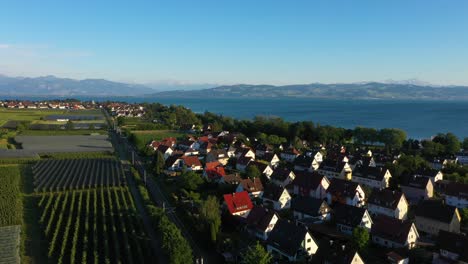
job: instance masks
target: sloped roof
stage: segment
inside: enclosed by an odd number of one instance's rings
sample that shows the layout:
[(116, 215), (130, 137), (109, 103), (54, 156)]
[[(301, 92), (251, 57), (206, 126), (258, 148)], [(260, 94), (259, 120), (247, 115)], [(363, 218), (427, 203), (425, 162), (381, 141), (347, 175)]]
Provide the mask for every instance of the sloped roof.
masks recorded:
[(346, 180), (335, 178), (330, 179), (330, 184), (326, 192), (331, 194), (335, 196), (352, 197), (356, 194), (357, 189), (359, 185), (358, 183)]
[(375, 219), (371, 229), (371, 234), (392, 241), (396, 242), (400, 244), (405, 244), (408, 238), (409, 233), (412, 227), (414, 226), (412, 222), (408, 221), (404, 221), (386, 216), (382, 215), (378, 215)]
[(269, 210), (263, 207), (257, 206), (255, 206), (250, 212), (247, 218), (246, 219), (246, 223), (248, 227), (256, 229), (260, 231), (265, 231), (270, 223), (272, 219), (276, 214), (273, 210)]
[(403, 192), (386, 189), (380, 190), (374, 189), (371, 194), (368, 200), (368, 204), (373, 204), (378, 206), (388, 208), (394, 210), (396, 209), (401, 198), (405, 194), (401, 193)]
[(313, 172), (295, 172), (296, 178), (292, 181), (292, 185), (298, 186), (300, 187), (314, 190), (318, 188), (324, 178), (327, 182), (329, 180), (324, 176), (315, 171)]
[(224, 196), (224, 200), (227, 206), (230, 213), (232, 214), (249, 210), (251, 210), (253, 207), (249, 194), (245, 191), (241, 192), (239, 192), (231, 194), (225, 194)]
[(468, 237), (464, 234), (449, 232), (440, 229), (438, 236), (437, 242), (437, 246), (441, 249), (461, 255), (460, 256), (459, 260), (464, 261), (468, 261)]
[(258, 178), (254, 178), (253, 180), (251, 179), (245, 179), (241, 180), (240, 184), (241, 184), (244, 190), (250, 193), (255, 192), (259, 192), (264, 190), (262, 189), (264, 189), (260, 179)]
[(311, 216), (316, 216), (320, 215), (320, 209), (323, 207), (329, 208), (328, 204), (324, 200), (310, 197), (297, 197), (291, 200), (291, 209), (295, 211), (301, 212)]
[(349, 226), (354, 227), (358, 226), (361, 223), (364, 216), (367, 210), (364, 208), (357, 207), (345, 204), (337, 204), (333, 209), (333, 218), (335, 219), (336, 223)]
[(357, 177), (369, 179), (370, 180), (381, 181), (384, 179), (385, 173), (389, 170), (382, 167), (375, 167), (357, 166), (353, 171), (353, 177)]
[(269, 236), (267, 242), (274, 247), (291, 256), (294, 256), (301, 247), (301, 245), (304, 240), (307, 233), (307, 228), (301, 225), (297, 227), (294, 223), (287, 221), (289, 220), (279, 219)]
[(270, 178), (275, 180), (282, 181), (286, 180), (289, 176), (291, 172), (291, 171), (285, 168), (276, 168), (273, 172)]
[(280, 187), (274, 184), (269, 184), (264, 188), (263, 198), (266, 198), (274, 201), (278, 201), (285, 190), (287, 191), (284, 187)]
[(200, 161), (197, 156), (182, 156), (181, 158), (184, 162), (184, 164), (188, 167), (190, 167), (195, 166), (193, 167), (199, 166), (201, 167), (202, 165)]
[(445, 204), (443, 200), (421, 200), (417, 206), (415, 214), (417, 216), (431, 219), (437, 221), (446, 223), (450, 223), (452, 221), (453, 217), (456, 212), (456, 207)]

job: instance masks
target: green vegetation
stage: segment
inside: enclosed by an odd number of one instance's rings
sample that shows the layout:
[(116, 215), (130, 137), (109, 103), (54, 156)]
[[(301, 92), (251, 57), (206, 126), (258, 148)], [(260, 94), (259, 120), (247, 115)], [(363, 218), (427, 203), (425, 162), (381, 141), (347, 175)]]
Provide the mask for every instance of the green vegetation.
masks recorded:
[(23, 210), (21, 197), (20, 184), (21, 176), (20, 169), (18, 165), (12, 165), (8, 166), (0, 166), (0, 226), (21, 225), (22, 221), (22, 212)]
[(247, 264), (267, 264), (271, 262), (272, 258), (271, 254), (267, 252), (259, 242), (257, 240), (257, 243), (253, 246), (249, 247), (243, 259), (242, 263)]
[(103, 151), (105, 152), (82, 152), (56, 153), (52, 153), (46, 154), (41, 156), (41, 158), (46, 159), (88, 159), (109, 158), (115, 158), (115, 157), (112, 153)]
[(189, 191), (194, 191), (198, 189), (199, 187), (204, 181), (199, 174), (196, 173), (192, 171), (186, 171), (182, 173), (181, 178), (181, 187), (186, 190)]
[(0, 227), (0, 259), (2, 263), (20, 263), (20, 253), (19, 255), (20, 240), (21, 226), (17, 225), (15, 226)]
[(153, 166), (155, 175), (160, 175), (162, 172), (164, 168), (165, 164), (165, 160), (163, 155), (160, 151), (156, 151), (154, 154)]
[(125, 188), (103, 188), (83, 191), (75, 191), (60, 193), (50, 193), (42, 195), (38, 205), (42, 212), (40, 218), (39, 223), (42, 227), (49, 243), (48, 258), (59, 263), (86, 263), (93, 260), (102, 263), (143, 263), (151, 260), (151, 255), (148, 249), (148, 241), (144, 232), (141, 227), (140, 220), (135, 216), (136, 208), (129, 191)]
[(192, 263), (193, 260), (192, 251), (186, 239), (182, 235), (180, 231), (174, 223), (169, 220), (162, 209), (155, 207), (151, 205), (148, 205), (147, 208), (153, 224), (160, 235), (164, 251), (169, 259), (169, 263), (174, 264), (179, 264)]
[(248, 166), (245, 173), (247, 178), (253, 179), (252, 180), (256, 178), (260, 178), (262, 175), (257, 166)]
[(361, 227), (357, 227), (353, 229), (352, 236), (352, 240), (355, 246), (359, 251), (363, 251), (367, 248), (369, 244), (370, 238), (369, 232), (365, 228)]
[(203, 202), (200, 209), (200, 217), (203, 228), (205, 232), (210, 234), (211, 240), (212, 242), (216, 242), (219, 231), (221, 224), (221, 213), (219, 209), (220, 207), (218, 200), (215, 196), (209, 196), (206, 201)]

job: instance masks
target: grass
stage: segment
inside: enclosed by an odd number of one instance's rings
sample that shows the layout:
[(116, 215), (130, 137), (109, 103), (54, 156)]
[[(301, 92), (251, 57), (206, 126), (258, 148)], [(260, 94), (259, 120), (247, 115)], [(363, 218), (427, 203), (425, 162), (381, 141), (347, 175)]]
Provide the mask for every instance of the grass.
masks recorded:
[(22, 210), (20, 184), (20, 178), (21, 178), (19, 166), (17, 165), (5, 165), (0, 167), (0, 226), (19, 225), (22, 223)]

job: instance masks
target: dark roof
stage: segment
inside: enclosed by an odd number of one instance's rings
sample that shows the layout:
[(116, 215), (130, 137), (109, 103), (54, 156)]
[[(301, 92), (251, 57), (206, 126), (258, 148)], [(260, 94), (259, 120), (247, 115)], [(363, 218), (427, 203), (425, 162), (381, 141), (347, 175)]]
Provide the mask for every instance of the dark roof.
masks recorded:
[(251, 161), (251, 162), (247, 164), (249, 165), (246, 167), (254, 166), (258, 168), (261, 173), (263, 173), (267, 167), (269, 165), (261, 162), (255, 161)]
[(420, 189), (426, 189), (426, 187), (428, 184), (430, 180), (430, 179), (426, 177), (410, 176), (407, 175), (403, 177), (403, 181), (401, 185), (404, 186)]
[(380, 190), (374, 189), (371, 194), (368, 200), (368, 204), (373, 204), (378, 206), (388, 208), (394, 210), (396, 209), (401, 198), (401, 197), (405, 195), (401, 192), (387, 189)]
[(440, 249), (446, 250), (460, 255), (459, 260), (468, 261), (468, 237), (464, 234), (449, 232), (440, 229), (438, 236), (437, 244)]
[(427, 218), (438, 221), (446, 223), (450, 223), (451, 222), (456, 211), (456, 207), (451, 206), (445, 204), (443, 200), (421, 200), (416, 209), (415, 215), (421, 217)]
[(389, 170), (382, 167), (375, 167), (357, 166), (353, 171), (352, 175), (353, 177), (357, 177), (364, 178), (377, 181), (382, 181), (384, 178), (385, 173)]
[(238, 158), (237, 163), (237, 164), (246, 165), (251, 161), (253, 160), (251, 159), (253, 158), (249, 157), (242, 156)]
[(297, 226), (293, 223), (283, 219), (279, 219), (269, 236), (267, 242), (271, 245), (285, 253), (291, 256), (293, 256), (301, 249), (301, 245), (304, 240), (307, 233), (307, 228), (301, 225)]
[(311, 216), (319, 216), (321, 213), (321, 209), (328, 208), (330, 207), (328, 205), (324, 200), (310, 197), (297, 197), (291, 200), (291, 209)]
[(269, 162), (273, 159), (276, 154), (274, 153), (265, 153), (265, 155), (263, 155), (261, 159)]
[(274, 184), (269, 184), (264, 188), (263, 198), (266, 198), (274, 201), (278, 201), (280, 198), (285, 189), (284, 187), (280, 187)]
[(350, 197), (354, 197), (354, 196), (359, 185), (358, 183), (346, 180), (335, 178), (330, 179), (330, 184), (326, 192), (331, 194), (335, 196)]
[(263, 143), (256, 145), (255, 148), (256, 150), (263, 151), (271, 151), (273, 150), (273, 146), (272, 146), (268, 144), (261, 144)]
[(366, 210), (365, 208), (361, 208), (345, 204), (337, 204), (333, 209), (333, 217), (338, 225), (339, 224), (340, 224), (348, 226), (355, 227), (359, 225), (361, 223)]
[(319, 247), (316, 253), (313, 258), (313, 263), (323, 263), (344, 264), (352, 264), (352, 261), (357, 252), (348, 242), (344, 241), (333, 240), (327, 239), (322, 239), (320, 242)]
[(177, 155), (173, 155), (169, 156), (165, 162), (166, 167), (172, 166), (182, 155), (183, 154), (175, 154)]
[(382, 215), (376, 217), (372, 226), (371, 230), (371, 234), (388, 240), (396, 242), (400, 244), (404, 244), (407, 240), (409, 233), (413, 224), (409, 221), (404, 221), (386, 216)]
[(246, 223), (248, 227), (256, 229), (261, 231), (265, 231), (270, 223), (273, 217), (276, 213), (272, 210), (269, 210), (263, 207), (257, 206), (255, 206), (250, 212), (246, 219)]
[(291, 172), (291, 171), (285, 168), (276, 168), (273, 172), (271, 176), (271, 179), (277, 180), (282, 182), (282, 181), (286, 180)]
[(434, 177), (441, 171), (439, 170), (427, 168), (425, 169), (420, 169), (415, 172), (414, 175), (418, 175), (421, 176), (433, 178)]
[(449, 182), (445, 187), (445, 194), (447, 195), (454, 196), (462, 198), (468, 199), (468, 184), (459, 183), (453, 182)]
[(313, 172), (295, 172), (296, 178), (292, 181), (292, 185), (299, 186), (303, 188), (311, 189), (314, 190), (318, 188), (322, 181), (325, 176), (322, 175), (315, 171)]
[(342, 159), (334, 160), (336, 159), (326, 159), (324, 160), (323, 160), (319, 167), (320, 170), (323, 170), (337, 172), (341, 172), (346, 164), (346, 162), (343, 162)]
[(264, 189), (260, 179), (258, 178), (254, 178), (253, 180), (249, 179), (245, 179), (241, 180), (240, 184), (241, 184), (244, 190), (250, 193), (252, 192), (256, 192), (263, 191), (263, 189)]
[(310, 167), (313, 161), (313, 158), (309, 156), (303, 155), (299, 155), (294, 161), (294, 165), (304, 167)]

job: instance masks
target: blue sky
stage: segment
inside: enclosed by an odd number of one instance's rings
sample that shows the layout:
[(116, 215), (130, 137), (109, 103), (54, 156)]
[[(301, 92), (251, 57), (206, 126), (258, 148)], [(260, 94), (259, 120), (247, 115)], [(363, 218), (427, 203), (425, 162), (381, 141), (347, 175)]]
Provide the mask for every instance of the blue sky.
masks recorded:
[(0, 1), (0, 73), (16, 76), (54, 75), (75, 78), (99, 78), (140, 83), (165, 81), (191, 83), (258, 83), (281, 84), (323, 82), (328, 83), (345, 82), (417, 79), (437, 84), (468, 84), (468, 1), (403, 0), (377, 1), (292, 0), (288, 1), (263, 0), (209, 1), (202, 0), (140, 1)]

